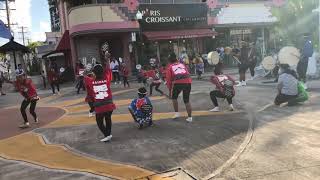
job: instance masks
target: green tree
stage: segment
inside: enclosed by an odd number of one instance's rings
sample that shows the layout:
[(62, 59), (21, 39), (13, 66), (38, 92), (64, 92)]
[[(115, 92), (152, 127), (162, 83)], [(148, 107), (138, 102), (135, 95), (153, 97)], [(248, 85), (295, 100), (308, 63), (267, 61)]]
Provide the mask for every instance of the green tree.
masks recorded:
[(38, 42), (40, 41), (36, 42), (32, 42), (27, 45), (27, 46), (31, 51), (34, 55), (36, 52), (35, 51), (36, 47), (44, 45), (43, 44), (43, 42)]
[(285, 44), (291, 44), (297, 47), (301, 47), (302, 34), (307, 33), (311, 34), (315, 47), (319, 47), (318, 36), (319, 38), (319, 15), (316, 13), (312, 13), (312, 10), (319, 7), (319, 0), (287, 0), (285, 5), (281, 7), (272, 7), (272, 14), (277, 17), (279, 22), (275, 27), (274, 31), (276, 32), (279, 37), (283, 39)]

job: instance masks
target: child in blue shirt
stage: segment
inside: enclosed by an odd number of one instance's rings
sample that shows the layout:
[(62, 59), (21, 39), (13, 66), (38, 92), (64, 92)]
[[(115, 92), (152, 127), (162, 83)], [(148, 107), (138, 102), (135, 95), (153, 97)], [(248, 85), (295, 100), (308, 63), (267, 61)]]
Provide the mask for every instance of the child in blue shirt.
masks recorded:
[(134, 99), (129, 106), (129, 111), (131, 114), (134, 120), (138, 125), (138, 128), (141, 130), (146, 123), (149, 127), (150, 126), (153, 124), (152, 119), (152, 111), (153, 109), (152, 104), (150, 100), (146, 95), (147, 95), (147, 90), (143, 87), (138, 89), (138, 98)]

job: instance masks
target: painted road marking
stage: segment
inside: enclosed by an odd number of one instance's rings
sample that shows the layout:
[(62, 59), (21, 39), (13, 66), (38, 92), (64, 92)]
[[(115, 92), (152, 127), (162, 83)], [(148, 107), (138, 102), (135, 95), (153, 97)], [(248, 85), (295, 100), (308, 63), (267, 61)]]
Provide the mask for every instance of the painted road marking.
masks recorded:
[(6, 159), (16, 160), (29, 162), (35, 164), (54, 169), (58, 169), (74, 171), (79, 171), (86, 172), (98, 175), (110, 177), (118, 179), (133, 179), (148, 176), (155, 173), (138, 167), (99, 160), (83, 156), (79, 154), (69, 151), (65, 146), (59, 145), (49, 145), (45, 143), (43, 139), (39, 136), (33, 133), (27, 133), (15, 137), (0, 141), (0, 156)]
[[(68, 115), (63, 117), (58, 120), (53, 122), (46, 126), (44, 126), (48, 128), (57, 127), (63, 127), (72, 126), (85, 125), (96, 124), (95, 117), (90, 118), (86, 116), (83, 115), (79, 116), (72, 116)], [(206, 116), (215, 116), (229, 114), (235, 114), (242, 113), (242, 111), (226, 112), (218, 112), (198, 111), (194, 111), (193, 113), (193, 117)], [(113, 123), (133, 122), (133, 120), (130, 114), (126, 114), (116, 114), (112, 115), (112, 119)], [(170, 112), (172, 113), (154, 113), (153, 116), (153, 120), (157, 121), (158, 120), (170, 119), (174, 116), (174, 112)], [(187, 117), (187, 114), (188, 113), (184, 112), (180, 115), (182, 115), (182, 117)]]
[[(89, 110), (89, 108), (88, 104), (80, 104), (82, 105), (70, 106), (65, 108), (71, 113), (75, 113), (88, 112)], [(116, 106), (125, 106), (125, 105), (127, 106), (131, 103), (132, 99), (126, 99), (124, 100), (115, 100), (114, 102)], [(161, 100), (167, 98), (163, 96), (156, 96), (149, 98), (153, 101)]]

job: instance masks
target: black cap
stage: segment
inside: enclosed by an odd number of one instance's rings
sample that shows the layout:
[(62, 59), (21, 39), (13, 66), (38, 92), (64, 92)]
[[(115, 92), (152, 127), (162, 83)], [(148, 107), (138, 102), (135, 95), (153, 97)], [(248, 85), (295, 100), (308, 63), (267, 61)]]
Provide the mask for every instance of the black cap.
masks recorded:
[(138, 89), (138, 94), (145, 95), (147, 94), (147, 91), (145, 87), (142, 87)]
[(103, 68), (101, 64), (98, 64), (93, 67), (93, 73), (97, 76), (95, 77), (102, 78), (103, 76), (103, 72), (104, 72)]

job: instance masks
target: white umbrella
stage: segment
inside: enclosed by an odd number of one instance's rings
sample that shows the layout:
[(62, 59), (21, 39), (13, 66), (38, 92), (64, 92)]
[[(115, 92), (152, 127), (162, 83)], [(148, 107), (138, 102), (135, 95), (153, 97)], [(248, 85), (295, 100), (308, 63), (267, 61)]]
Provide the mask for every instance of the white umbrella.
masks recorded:
[(276, 60), (271, 56), (268, 56), (264, 58), (261, 64), (262, 64), (262, 65), (264, 69), (269, 70), (269, 71), (274, 69), (276, 64)]
[(293, 66), (297, 65), (300, 59), (300, 51), (296, 48), (291, 46), (287, 46), (287, 47), (282, 48), (279, 53), (278, 56), (280, 64), (287, 64), (291, 66)]
[(213, 51), (209, 53), (208, 56), (208, 63), (211, 65), (215, 65), (219, 63), (220, 57), (218, 53), (219, 52)]

